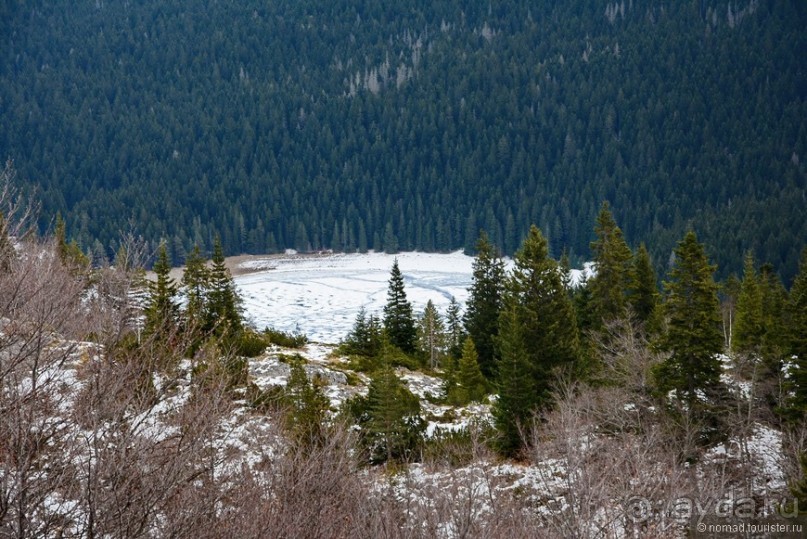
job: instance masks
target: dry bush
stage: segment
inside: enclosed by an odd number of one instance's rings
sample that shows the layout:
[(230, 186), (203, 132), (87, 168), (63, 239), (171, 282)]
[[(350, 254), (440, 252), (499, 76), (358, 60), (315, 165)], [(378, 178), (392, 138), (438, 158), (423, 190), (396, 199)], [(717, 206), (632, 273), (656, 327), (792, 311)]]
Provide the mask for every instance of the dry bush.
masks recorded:
[(79, 342), (65, 340), (63, 336), (75, 337), (83, 332), (86, 320), (81, 314), (82, 284), (64, 269), (53, 251), (38, 243), (26, 242), (21, 245), (7, 272), (0, 274), (0, 434), (0, 535), (14, 537), (43, 536), (49, 529), (59, 526), (65, 515), (73, 512), (72, 505), (55, 496), (55, 492), (68, 487), (72, 479), (71, 447), (64, 447), (73, 427), (67, 414), (74, 378), (65, 375), (65, 367), (81, 351)]

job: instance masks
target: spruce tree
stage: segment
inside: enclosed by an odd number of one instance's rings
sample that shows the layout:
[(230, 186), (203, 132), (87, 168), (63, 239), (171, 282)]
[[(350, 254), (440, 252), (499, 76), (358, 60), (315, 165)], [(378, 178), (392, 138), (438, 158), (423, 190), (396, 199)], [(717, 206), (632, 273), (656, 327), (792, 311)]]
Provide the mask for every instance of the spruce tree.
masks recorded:
[(787, 350), (787, 318), (786, 314), (787, 292), (778, 276), (771, 265), (767, 263), (760, 266), (759, 277), (759, 285), (761, 290), (762, 302), (763, 332), (761, 347), (761, 355), (768, 363), (783, 359)]
[(231, 337), (239, 333), (243, 327), (243, 321), (241, 311), (241, 301), (230, 273), (226, 266), (220, 239), (215, 237), (212, 263), (209, 274), (209, 283), (207, 317), (207, 327), (212, 328), (217, 335)]
[(633, 267), (629, 289), (629, 303), (635, 320), (644, 327), (645, 335), (655, 335), (660, 329), (659, 295), (656, 275), (648, 252), (643, 242), (634, 254)]
[(744, 258), (744, 270), (736, 305), (736, 315), (733, 338), (733, 349), (737, 352), (745, 354), (758, 355), (760, 351), (764, 334), (764, 326), (762, 300), (762, 291), (756, 271), (753, 255), (749, 251)]
[(412, 307), (406, 296), (404, 280), (399, 268), (397, 258), (394, 261), (389, 282), (387, 297), (387, 303), (384, 308), (384, 328), (390, 343), (405, 353), (412, 355), (415, 351), (416, 331)]
[(595, 228), (597, 239), (591, 243), (591, 248), (594, 258), (596, 272), (590, 282), (592, 298), (591, 303), (594, 319), (595, 327), (600, 327), (604, 323), (617, 318), (624, 317), (627, 312), (627, 295), (632, 279), (632, 253), (624, 239), (621, 229), (617, 225), (611, 213), (608, 203), (603, 202)]
[(670, 353), (670, 357), (657, 370), (657, 382), (662, 389), (675, 391), (680, 401), (687, 402), (691, 411), (700, 398), (699, 393), (709, 396), (720, 386), (721, 363), (717, 355), (721, 352), (723, 340), (720, 329), (720, 318), (716, 284), (713, 278), (715, 267), (709, 264), (703, 245), (698, 242), (695, 233), (690, 231), (674, 250), (675, 262), (669, 274), (669, 281), (664, 283), (666, 295), (665, 312), (668, 319), (668, 330), (662, 341), (662, 348)]
[(522, 446), (522, 429), (528, 426), (537, 404), (537, 390), (532, 373), (515, 301), (512, 297), (500, 314), (500, 332), (497, 338), (497, 344), (500, 357), (497, 385), (498, 395), (491, 409), (498, 435), (497, 445), (500, 452), (507, 456), (516, 456)]
[(55, 232), (54, 233), (57, 253), (62, 263), (70, 269), (77, 272), (87, 268), (91, 264), (88, 258), (82, 251), (77, 242), (73, 240), (68, 243), (66, 231), (66, 225), (59, 212), (56, 216)]
[(185, 319), (190, 326), (200, 329), (212, 329), (206, 326), (207, 295), (210, 284), (210, 272), (206, 264), (206, 259), (202, 256), (198, 245), (196, 245), (186, 259), (186, 264), (181, 283), (186, 301), (185, 308)]
[(178, 289), (174, 279), (170, 277), (171, 264), (169, 263), (165, 241), (159, 247), (157, 260), (153, 267), (155, 279), (149, 283), (149, 295), (145, 311), (145, 331), (150, 334), (170, 332), (178, 320), (179, 308), (177, 301), (177, 295)]
[(464, 405), (470, 402), (477, 402), (482, 400), (487, 392), (487, 382), (480, 370), (478, 360), (478, 356), (472, 339), (466, 338), (463, 347), (463, 351), (458, 363), (458, 368), (455, 377), (456, 384), (448, 396), (451, 403), (458, 405)]
[(530, 374), (533, 378), (537, 394), (535, 403), (540, 407), (548, 406), (551, 385), (559, 369), (579, 368), (580, 351), (579, 340), (573, 305), (563, 285), (562, 278), (557, 262), (549, 258), (547, 241), (537, 227), (533, 225), (515, 257), (512, 274), (507, 284), (507, 294), (515, 302), (517, 320), (520, 325), (530, 365)]
[(465, 327), (469, 335), (473, 340), (479, 356), (480, 369), (488, 380), (494, 379), (497, 369), (497, 351), (495, 343), (499, 331), (498, 326), (504, 290), (505, 276), (504, 264), (485, 232), (481, 231), (476, 246), (476, 255), (473, 265), (472, 284), (470, 288), (464, 318)]
[(406, 461), (411, 459), (421, 440), (425, 425), (420, 415), (421, 411), (420, 403), (417, 397), (411, 393), (391, 368), (387, 366), (379, 370), (371, 378), (367, 396), (361, 406), (365, 410), (360, 418), (363, 440), (370, 453), (370, 462), (377, 463), (392, 460)]

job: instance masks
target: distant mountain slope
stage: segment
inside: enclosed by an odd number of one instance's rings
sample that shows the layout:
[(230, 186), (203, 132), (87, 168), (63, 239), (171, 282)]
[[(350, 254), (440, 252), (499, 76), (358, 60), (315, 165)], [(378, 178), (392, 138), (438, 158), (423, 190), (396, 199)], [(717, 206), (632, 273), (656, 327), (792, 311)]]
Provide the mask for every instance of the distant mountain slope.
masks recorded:
[(556, 257), (566, 247), (575, 263), (586, 258), (597, 208), (607, 198), (630, 242), (646, 241), (658, 264), (666, 264), (671, 248), (691, 224), (724, 270), (738, 270), (745, 249), (774, 264), (786, 279), (795, 274), (799, 250), (807, 241), (807, 124), (807, 72), (807, 4), (799, 0), (773, 2), (708, 0), (677, 2), (571, 0), (564, 2), (509, 0), (494, 3), (420, 0), (400, 3), (336, 0), (211, 1), (193, 0), (83, 0), (70, 4), (17, 0), (0, 6), (0, 155), (14, 159), (20, 177), (37, 186), (44, 204), (43, 228), (57, 209), (66, 215), (70, 232), (95, 253), (112, 254), (119, 231), (131, 225), (151, 240), (168, 237), (177, 263), (195, 242), (208, 246), (217, 231), (231, 253), (297, 248), (444, 250), (471, 246), (481, 226), (509, 253), (534, 221), (548, 234)]

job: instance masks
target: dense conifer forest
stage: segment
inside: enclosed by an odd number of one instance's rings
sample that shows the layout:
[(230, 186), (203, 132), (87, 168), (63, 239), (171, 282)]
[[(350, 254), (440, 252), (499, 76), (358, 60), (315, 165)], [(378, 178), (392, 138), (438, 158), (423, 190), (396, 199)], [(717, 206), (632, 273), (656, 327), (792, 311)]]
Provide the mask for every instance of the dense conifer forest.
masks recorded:
[(164, 237), (170, 262), (183, 263), (197, 244), (210, 254), (217, 234), (228, 253), (298, 250), (472, 250), (481, 228), (506, 254), (516, 253), (532, 223), (538, 224), (555, 259), (565, 250), (572, 264), (586, 259), (593, 236), (590, 218), (607, 199), (627, 238), (646, 243), (657, 271), (666, 270), (676, 243), (690, 227), (706, 245), (721, 277), (741, 271), (745, 252), (771, 264), (787, 284), (797, 272), (800, 248), (807, 240), (805, 160), (807, 156), (807, 80), (803, 59), (807, 44), (807, 4), (798, 0), (768, 2), (705, 0), (661, 3), (642, 0), (602, 1), (403, 2), (323, 1), (82, 0), (72, 3), (12, 0), (0, 3), (0, 157), (12, 159), (23, 187), (36, 190), (43, 205), (39, 231), (54, 230), (53, 216), (61, 211), (71, 238), (96, 261), (114, 256), (122, 232), (134, 230), (155, 245)]

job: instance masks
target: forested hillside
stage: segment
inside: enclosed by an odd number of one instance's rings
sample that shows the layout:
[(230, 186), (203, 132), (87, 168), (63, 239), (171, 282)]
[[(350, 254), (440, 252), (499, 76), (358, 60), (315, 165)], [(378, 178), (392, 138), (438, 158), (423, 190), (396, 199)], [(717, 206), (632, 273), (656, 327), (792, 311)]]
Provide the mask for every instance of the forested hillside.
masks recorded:
[(570, 0), (563, 2), (508, 0), (490, 3), (416, 0), (400, 3), (336, 0), (211, 1), (193, 0), (80, 0), (70, 3), (12, 0), (0, 3), (0, 155), (14, 160), (18, 178), (37, 190), (44, 207), (40, 229), (52, 228), (50, 217), (60, 210), (74, 239), (94, 256), (112, 256), (121, 230), (133, 229), (152, 241), (168, 237), (172, 260), (180, 264), (196, 242), (209, 252), (217, 231), (231, 253), (296, 248), (445, 250), (472, 246), (481, 227), (508, 253), (515, 252), (532, 222), (545, 231), (553, 257), (565, 248), (574, 263), (588, 256), (592, 219), (603, 200), (609, 200), (627, 238), (647, 242), (654, 260), (663, 265), (690, 224), (708, 246), (722, 276), (735, 270), (747, 250), (776, 267), (787, 282), (796, 274), (799, 251), (806, 241), (807, 75), (805, 71), (807, 4), (800, 0), (766, 2), (705, 0), (683, 2)]

